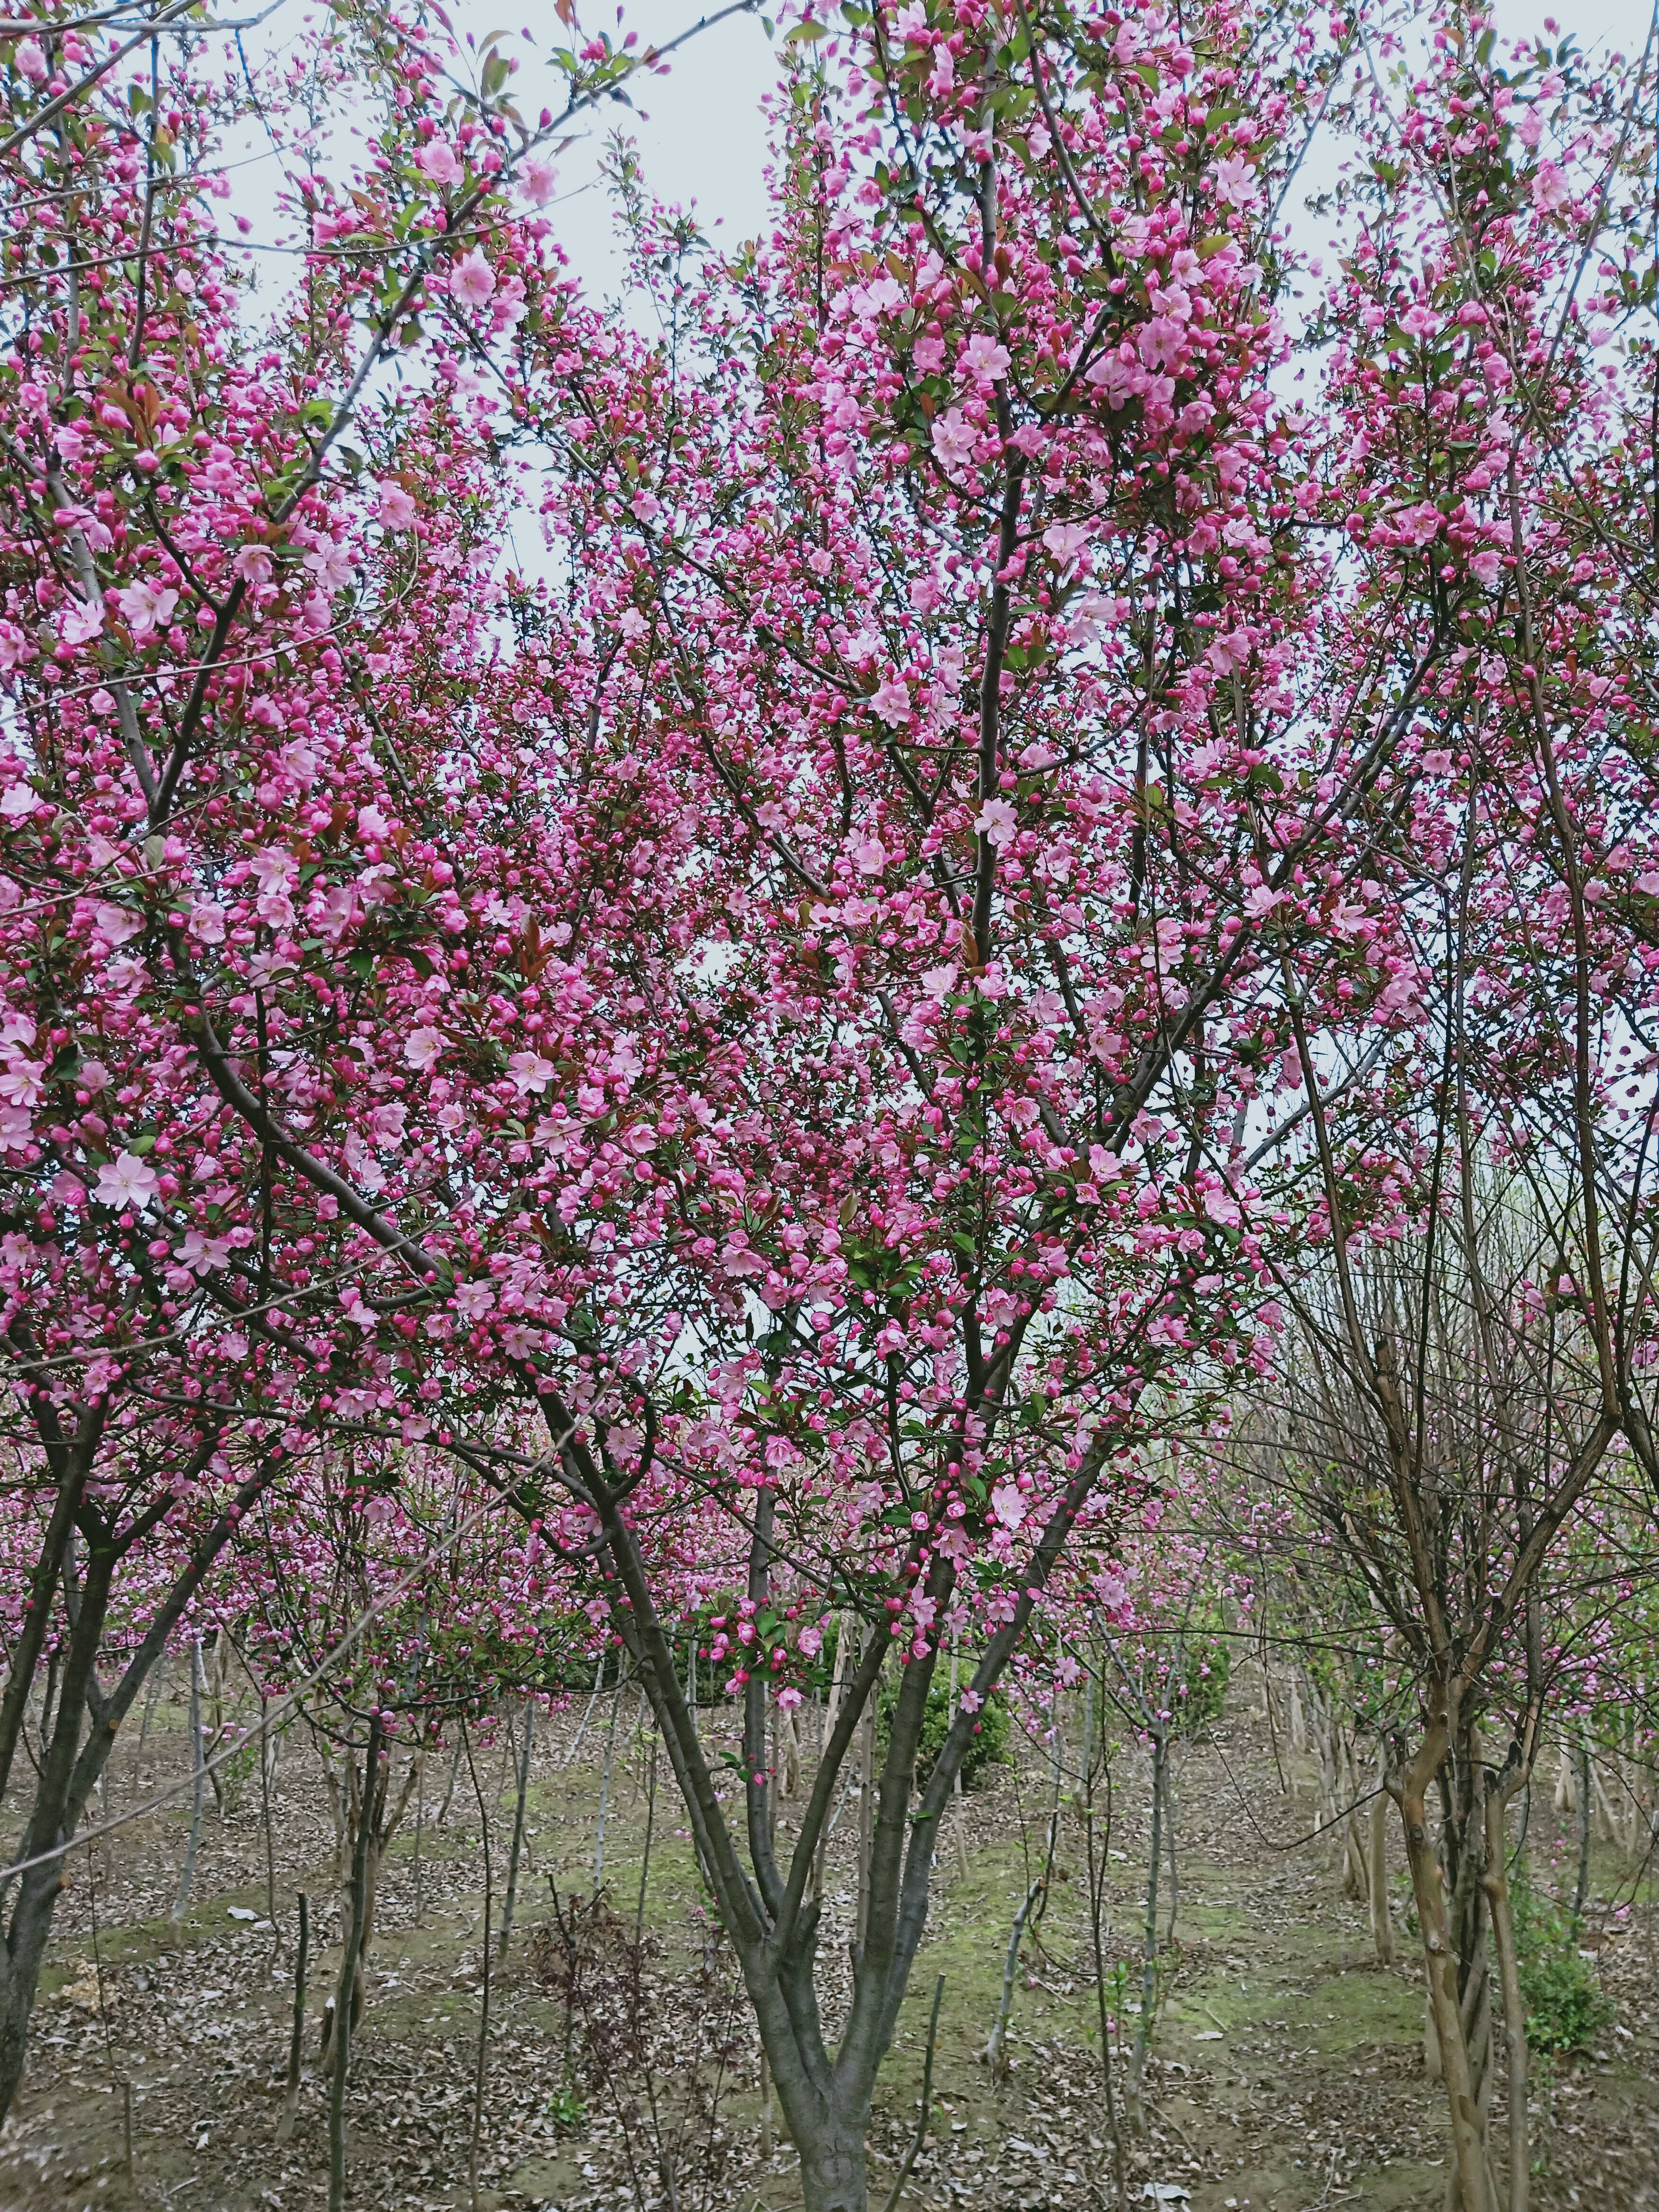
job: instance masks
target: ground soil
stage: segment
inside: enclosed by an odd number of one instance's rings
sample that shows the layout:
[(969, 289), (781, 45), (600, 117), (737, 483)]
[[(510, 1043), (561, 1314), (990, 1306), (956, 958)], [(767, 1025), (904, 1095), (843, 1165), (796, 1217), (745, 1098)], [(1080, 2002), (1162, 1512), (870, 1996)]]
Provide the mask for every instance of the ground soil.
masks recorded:
[[(178, 2207), (180, 2212), (297, 2212), (326, 2200), (326, 2087), (317, 2063), (323, 2008), (337, 1973), (339, 1902), (332, 1820), (319, 1764), (297, 1731), (284, 1746), (267, 1819), (255, 1773), (223, 1816), (209, 1805), (189, 1911), (173, 1924), (188, 1795), (74, 1855), (37, 2015), (27, 2081), (0, 2140), (0, 2204), (9, 2212)], [(1421, 1978), (1405, 1924), (1395, 1966), (1378, 1968), (1363, 1911), (1341, 1899), (1330, 1841), (1316, 1838), (1312, 1769), (1273, 1745), (1239, 1697), (1218, 1726), (1182, 1752), (1175, 1807), (1176, 1892), (1147, 2081), (1148, 2133), (1130, 2146), (1133, 2198), (1208, 2212), (1304, 2212), (1334, 2205), (1441, 2212), (1449, 2140), (1441, 2091), (1424, 2076)], [(649, 1767), (628, 1692), (617, 1724), (602, 1878), (621, 1926), (643, 1929), (655, 2074), (647, 2085), (618, 2060), (592, 2079), (545, 1972), (549, 1892), (590, 1893), (606, 1735), (605, 1705), (567, 1764), (579, 1709), (539, 1730), (516, 1930), (493, 1973), (477, 2200), (485, 2212), (616, 2212), (661, 2201), (648, 2117), (686, 2113), (688, 2087), (702, 2083), (696, 2136), (678, 2177), (681, 2212), (787, 2212), (799, 2201), (787, 2141), (763, 2157), (757, 2050), (736, 2008), (727, 2037), (706, 1970), (713, 1933), (665, 1773), (656, 1796), (647, 1886), (640, 1903)], [(930, 1932), (886, 2070), (872, 2141), (872, 2204), (886, 2197), (915, 2124), (930, 2002), (944, 1975), (929, 2138), (899, 2201), (908, 2209), (1096, 2208), (1110, 2166), (1080, 1822), (1065, 1815), (1046, 1913), (1018, 1972), (1006, 2078), (994, 2082), (982, 2060), (1015, 1911), (1042, 1856), (1051, 1800), (1042, 1749), (1027, 1744), (942, 1835)], [(465, 1768), (446, 1818), (436, 1820), (447, 1771), (428, 1767), (417, 1857), (412, 1812), (388, 1857), (348, 2112), (353, 2212), (467, 2205), (484, 1912), (479, 1812)], [(1659, 1927), (1639, 1870), (1598, 1849), (1590, 1939), (1617, 2015), (1583, 2056), (1545, 2065), (1535, 2096), (1535, 2207), (1659, 2208)], [(1123, 1745), (1114, 1761), (1108, 1970), (1138, 1972), (1147, 1830), (1144, 1759)], [(141, 1748), (118, 1758), (105, 1817), (118, 1815), (185, 1772), (185, 1714), (170, 1683)], [(277, 2140), (291, 2011), (295, 1894), (306, 1888), (316, 1918), (302, 2090), (292, 2137)], [(831, 1844), (827, 1881), (827, 2010), (846, 1997), (857, 1814), (849, 1802)], [(492, 1926), (497, 1926), (512, 1808), (511, 1744), (503, 1734), (477, 1766), (492, 1824)], [(1535, 1882), (1560, 1881), (1569, 1849), (1540, 1792), (1528, 1845)], [(1395, 1923), (1407, 1900), (1395, 1844)], [(1166, 1861), (1159, 1929), (1171, 1924)]]

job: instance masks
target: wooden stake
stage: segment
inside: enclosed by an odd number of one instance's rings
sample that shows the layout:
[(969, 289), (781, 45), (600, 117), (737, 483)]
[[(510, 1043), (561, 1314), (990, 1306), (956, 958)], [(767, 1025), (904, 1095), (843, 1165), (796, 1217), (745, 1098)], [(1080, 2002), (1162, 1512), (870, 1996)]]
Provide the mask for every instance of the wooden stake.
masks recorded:
[(468, 2159), (469, 2212), (478, 2212), (478, 2165), (490, 2014), (493, 1887), (489, 1814), (478, 1779), (465, 1721), (460, 1723), (468, 1765), (479, 1811), (485, 1880), (483, 1929), (482, 1948), (482, 1998)]
[(930, 2119), (931, 2094), (938, 2021), (945, 1977), (941, 1973), (937, 1978), (931, 2012), (926, 2050), (920, 2115), (916, 2135), (903, 2161), (885, 2203), (884, 2212), (896, 2212), (901, 2195), (923, 2147)]
[(283, 2110), (276, 2135), (279, 2141), (286, 2141), (294, 2131), (301, 2075), (310, 1924), (308, 1894), (302, 1891), (298, 1893), (298, 1932), (291, 2035)]

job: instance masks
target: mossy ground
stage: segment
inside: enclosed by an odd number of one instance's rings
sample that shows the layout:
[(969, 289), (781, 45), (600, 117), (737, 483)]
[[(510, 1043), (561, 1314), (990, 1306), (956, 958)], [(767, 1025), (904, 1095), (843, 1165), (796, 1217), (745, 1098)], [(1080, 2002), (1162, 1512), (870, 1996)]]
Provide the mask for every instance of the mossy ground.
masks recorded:
[[(184, 1827), (176, 1803), (75, 1864), (43, 1990), (29, 2081), (0, 2146), (0, 2203), (20, 2212), (99, 2206), (233, 2212), (314, 2206), (327, 2167), (324, 2088), (314, 2059), (335, 1966), (332, 1834), (317, 1776), (295, 1743), (281, 1773), (272, 1822), (279, 1917), (291, 1940), (295, 1888), (307, 1887), (317, 1917), (299, 2123), (290, 2142), (276, 2140), (291, 2000), (292, 1943), (276, 1957), (265, 1916), (264, 1826), (255, 1794), (224, 1821), (208, 1813), (195, 1894), (181, 1927), (170, 1921)], [(1421, 1987), (1396, 1868), (1397, 1963), (1376, 1966), (1364, 1912), (1340, 1899), (1327, 1848), (1304, 1845), (1309, 1794), (1283, 1795), (1245, 1720), (1223, 1720), (1225, 1763), (1195, 1747), (1180, 1777), (1174, 1924), (1165, 1867), (1159, 1900), (1159, 2006), (1146, 2079), (1148, 2133), (1131, 2145), (1133, 2185), (1185, 2186), (1193, 2212), (1304, 2212), (1335, 2204), (1439, 2212), (1446, 2177), (1442, 2096), (1423, 2076)], [(1048, 1808), (1034, 1759), (1020, 1783), (1008, 1771), (966, 1802), (963, 1863), (952, 1821), (940, 1836), (931, 1923), (883, 2076), (872, 2139), (872, 2204), (880, 2205), (916, 2120), (934, 1980), (944, 1975), (928, 2141), (902, 2204), (1085, 2212), (1100, 2203), (1110, 2162), (1081, 1821), (1066, 1815), (1045, 1913), (1017, 1972), (1006, 2078), (994, 2082), (983, 2061), (1014, 1915), (1043, 1850)], [(420, 1831), (420, 1920), (412, 1817), (389, 1852), (349, 2121), (353, 2212), (465, 2203), (484, 1913), (477, 1810), (463, 1777), (445, 1824), (435, 1825), (436, 1773)], [(563, 1894), (592, 1888), (602, 1745), (592, 1736), (566, 1767), (571, 1723), (543, 1732), (511, 1954), (495, 1966), (481, 2205), (494, 2212), (533, 2205), (630, 2207), (613, 2113), (617, 2083), (573, 2083), (582, 2125), (561, 2129), (550, 2106), (564, 2084), (562, 2007), (527, 1965), (551, 1879)], [(1650, 1931), (1640, 1906), (1598, 1927), (1621, 2010), (1598, 2058), (1554, 2067), (1540, 2087), (1536, 2206), (1653, 2204), (1659, 2145)], [(1120, 1753), (1105, 1938), (1121, 2039), (1133, 2040), (1145, 1909), (1146, 1808), (1136, 1755)], [(641, 1916), (667, 1984), (690, 1972), (707, 1911), (683, 1819), (660, 1775)], [(800, 2202), (787, 2142), (763, 2165), (752, 2045), (722, 2108), (737, 2159), (720, 2212), (788, 2212)], [(619, 1913), (639, 1912), (647, 1771), (641, 1746), (622, 1730), (609, 1793), (604, 1877)], [(830, 2010), (843, 1994), (854, 1877), (848, 1817), (830, 1856), (824, 1982)], [(511, 1812), (505, 1749), (484, 1761), (498, 1927)], [(182, 1715), (164, 1705), (153, 1722), (145, 1773), (152, 1779), (182, 1765)], [(1606, 1850), (1594, 1862), (1597, 1887), (1630, 1896), (1632, 1871)], [(135, 2173), (125, 2172), (122, 2085), (134, 2092)], [(1532, 1863), (1548, 1881), (1557, 1843), (1545, 1823)], [(96, 2008), (90, 1881), (106, 2009)], [(1121, 2101), (1126, 2054), (1114, 2036), (1115, 2081)]]

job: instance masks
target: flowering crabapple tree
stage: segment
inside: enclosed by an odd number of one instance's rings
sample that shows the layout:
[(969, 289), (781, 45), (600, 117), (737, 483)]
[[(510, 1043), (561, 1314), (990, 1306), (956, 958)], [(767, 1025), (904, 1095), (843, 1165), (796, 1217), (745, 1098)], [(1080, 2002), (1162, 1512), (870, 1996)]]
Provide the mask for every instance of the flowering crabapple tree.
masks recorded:
[[(392, 12), (324, 29), (262, 87), (213, 76), (212, 40), (135, 41), (48, 9), (0, 42), (5, 244), (0, 308), (0, 1322), (6, 1358), (8, 1675), (0, 1698), (0, 1792), (14, 1791), (35, 1672), (53, 1649), (63, 1685), (22, 1829), (0, 1977), (0, 2112), (12, 2098), (65, 1850), (143, 1678), (254, 1502), (299, 1467), (329, 1423), (397, 1400), (387, 1349), (455, 1289), (451, 1265), (420, 1237), (442, 1212), (443, 1089), (430, 1085), (429, 1147), (405, 1153), (406, 1090), (430, 1065), (417, 1033), (377, 1026), (382, 968), (430, 979), (471, 926), (455, 885), (480, 853), (480, 807), (446, 781), (487, 638), (502, 499), (480, 414), (430, 324), (502, 345), (563, 311), (547, 220), (553, 117), (527, 126), (510, 100), (513, 64), (492, 49), (471, 60)], [(284, 189), (305, 246), (297, 289), (258, 308), (212, 206), (230, 190), (216, 127), (302, 99), (313, 122), (337, 95), (380, 124), (360, 173), (330, 181), (301, 161)], [(571, 52), (562, 123), (645, 62), (598, 40)], [(371, 696), (395, 658), (408, 716), (389, 730)], [(416, 1375), (400, 1426), (422, 1430)]]
[[(1610, 1454), (1626, 1447), (1653, 1473), (1646, 1405), (1653, 1368), (1655, 894), (1648, 620), (1651, 550), (1611, 530), (1605, 485), (1650, 483), (1655, 335), (1643, 267), (1654, 182), (1653, 59), (1590, 70), (1565, 45), (1499, 55), (1490, 24), (1449, 19), (1414, 63), (1369, 83), (1352, 116), (1364, 158), (1352, 183), (1355, 246), (1340, 276), (1342, 340), (1332, 362), (1325, 491), (1351, 542), (1352, 650), (1371, 653), (1385, 627), (1438, 638), (1389, 783), (1354, 826), (1385, 926), (1354, 918), (1355, 981), (1386, 949), (1414, 1018), (1377, 1040), (1376, 1060), (1338, 1097), (1287, 979), (1288, 1074), (1305, 1094), (1305, 1132), (1324, 1189), (1312, 1223), (1328, 1263), (1294, 1297), (1307, 1341), (1291, 1370), (1293, 1476), (1403, 1659), (1389, 1786), (1401, 1810), (1453, 2124), (1457, 2202), (1468, 2212), (1528, 2197), (1526, 2039), (1506, 1899), (1504, 1806), (1531, 1777), (1555, 1661), (1541, 1632), (1549, 1574)], [(1509, 2169), (1501, 2201), (1484, 2125), (1496, 2063), (1486, 1952), (1489, 1931), (1501, 1972), (1509, 2080)], [(1443, 1805), (1437, 1865), (1425, 1801)]]
[[(569, 556), (556, 616), (530, 592), (514, 609), (547, 794), (562, 796), (560, 921), (502, 938), (496, 988), (526, 1042), (459, 1140), (475, 1188), (453, 1218), (478, 1255), (455, 1306), (478, 1386), (444, 1410), (448, 1445), (497, 1470), (639, 1664), (742, 1967), (813, 2208), (863, 2206), (870, 2100), (924, 1927), (936, 1826), (976, 1721), (1069, 1546), (1110, 1543), (1128, 1453), (1263, 1355), (1252, 1309), (1293, 1226), (1294, 1185), (1269, 1202), (1244, 1172), (1243, 1127), (1278, 1052), (1286, 967), (1321, 1036), (1405, 1019), (1413, 1000), (1383, 967), (1359, 994), (1340, 954), (1366, 896), (1350, 870), (1349, 824), (1399, 739), (1435, 640), (1395, 639), (1366, 665), (1344, 662), (1330, 558), (1304, 556), (1298, 520), (1314, 498), (1271, 381), (1286, 345), (1257, 250), (1321, 57), (1300, 21), (1212, 10), (1179, 27), (1153, 11), (1101, 20), (971, 6), (798, 26), (803, 60), (780, 99), (778, 210), (770, 240), (722, 270), (683, 223), (637, 207), (638, 246), (668, 325), (659, 346), (617, 338), (604, 360), (535, 348), (513, 407), (549, 457), (544, 518)], [(820, 2013), (818, 1849), (850, 1747), (887, 1668), (898, 1675), (844, 2020)], [(676, 1659), (696, 1534), (713, 1520), (741, 1550), (714, 1648), (743, 1708), (744, 1820), (728, 1821)], [(829, 1613), (859, 1619), (863, 1638), (788, 1848), (775, 1843), (767, 1717), (818, 1677)], [(916, 1751), (945, 1635), (976, 1655), (957, 1721), (918, 1792)], [(503, 1428), (534, 1394), (546, 1436)]]

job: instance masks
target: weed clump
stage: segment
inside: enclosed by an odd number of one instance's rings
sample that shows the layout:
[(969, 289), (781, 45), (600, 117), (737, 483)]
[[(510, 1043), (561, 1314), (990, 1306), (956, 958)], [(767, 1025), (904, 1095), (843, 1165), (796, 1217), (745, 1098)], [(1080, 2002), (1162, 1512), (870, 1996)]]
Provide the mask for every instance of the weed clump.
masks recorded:
[(1534, 2052), (1565, 2055), (1584, 2051), (1613, 2017), (1613, 2007), (1602, 1989), (1592, 1963), (1578, 1947), (1579, 1929), (1572, 1916), (1523, 1881), (1516, 1882), (1512, 1893), (1519, 1981), (1527, 2010), (1526, 2035)]

